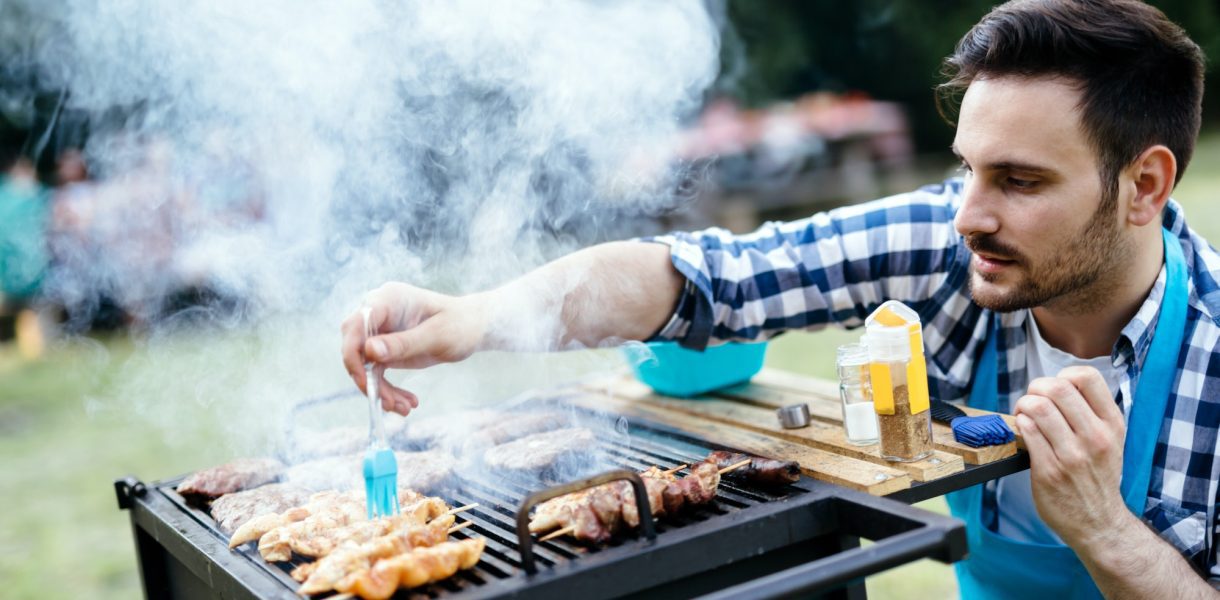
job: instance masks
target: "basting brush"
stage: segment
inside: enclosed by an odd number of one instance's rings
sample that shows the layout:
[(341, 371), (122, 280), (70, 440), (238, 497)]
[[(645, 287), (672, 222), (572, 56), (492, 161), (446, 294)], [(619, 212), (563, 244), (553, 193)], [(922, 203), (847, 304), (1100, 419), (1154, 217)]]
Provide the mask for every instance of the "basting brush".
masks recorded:
[(1015, 434), (998, 414), (992, 414), (980, 416), (969, 416), (958, 407), (940, 400), (934, 400), (930, 402), (931, 416), (934, 420), (949, 425), (953, 431), (956, 441), (974, 447), (1009, 443), (1015, 439)]
[[(378, 379), (372, 362), (365, 363), (366, 387), (370, 405), (369, 447), (363, 459), (363, 474), (365, 478), (367, 510), (370, 519), (397, 514), (399, 506), (397, 496), (397, 461), (386, 440), (385, 431), (382, 422), (382, 409), (379, 394)], [(366, 339), (375, 333), (370, 326), (370, 316), (371, 308), (364, 306), (363, 311)]]

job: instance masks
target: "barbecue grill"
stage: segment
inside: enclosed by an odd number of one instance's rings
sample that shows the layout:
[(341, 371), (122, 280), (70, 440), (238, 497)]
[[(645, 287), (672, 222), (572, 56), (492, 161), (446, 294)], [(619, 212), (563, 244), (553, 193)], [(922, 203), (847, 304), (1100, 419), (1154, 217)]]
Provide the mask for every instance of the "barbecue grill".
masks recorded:
[[(629, 534), (601, 547), (587, 547), (560, 537), (540, 544), (518, 535), (517, 514), (535, 490), (507, 480), (459, 476), (449, 492), (438, 494), (455, 506), (476, 503), (480, 506), (461, 515), (474, 524), (453, 537), (486, 537), (487, 547), (477, 566), (439, 583), (400, 592), (395, 598), (606, 598), (624, 596), (666, 598), (697, 597), (785, 597), (820, 593), (832, 597), (864, 597), (863, 577), (925, 557), (953, 563), (966, 555), (965, 527), (955, 519), (917, 509), (893, 499), (877, 497), (807, 478), (780, 489), (758, 489), (722, 479), (714, 502), (655, 522), (655, 536)], [(130, 511), (141, 575), (147, 598), (291, 598), (299, 585), (290, 578), (291, 563), (266, 564), (253, 548), (228, 549), (226, 536), (207, 512), (191, 506), (174, 489), (181, 478), (146, 484), (129, 477), (114, 482), (120, 507)], [(599, 433), (599, 443), (621, 468), (639, 471), (654, 465), (665, 468), (698, 461), (715, 449), (734, 450), (648, 421), (630, 420), (631, 437)], [(1023, 468), (1019, 461), (1006, 461), (962, 474), (979, 481)], [(902, 500), (913, 501), (943, 493), (937, 486), (917, 486), (904, 492)], [(861, 547), (861, 537), (875, 542)]]

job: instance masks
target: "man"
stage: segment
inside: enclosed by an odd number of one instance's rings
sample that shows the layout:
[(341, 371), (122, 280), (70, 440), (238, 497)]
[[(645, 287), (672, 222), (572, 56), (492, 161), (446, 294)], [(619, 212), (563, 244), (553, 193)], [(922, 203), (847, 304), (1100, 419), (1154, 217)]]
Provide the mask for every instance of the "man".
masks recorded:
[[(956, 494), (949, 503), (968, 526), (972, 555), (957, 568), (963, 597), (1159, 597), (1215, 597), (1220, 575), (1216, 557), (1217, 435), (1220, 417), (1220, 256), (1186, 226), (1181, 208), (1168, 197), (1190, 159), (1201, 117), (1202, 57), (1198, 47), (1158, 11), (1133, 0), (1015, 1), (996, 8), (969, 32), (946, 62), (951, 80), (941, 88), (949, 99), (961, 92), (954, 149), (962, 161), (964, 177), (908, 194), (735, 236), (719, 230), (595, 246), (562, 258), (496, 290), (455, 298), (394, 282), (368, 296), (380, 335), (365, 340), (358, 315), (344, 323), (343, 359), (357, 385), (364, 385), (360, 365), (366, 357), (384, 367), (413, 368), (460, 360), (479, 350), (601, 345), (619, 339), (675, 339), (687, 346), (765, 338), (790, 328), (815, 328), (832, 322), (855, 327), (883, 300), (899, 299), (921, 312), (932, 394), (1013, 412), (1030, 454), (1031, 471)], [(405, 414), (419, 402), (411, 392), (383, 384), (383, 405)], [(549, 314), (554, 329), (542, 339), (525, 337), (515, 322), (537, 323)]]

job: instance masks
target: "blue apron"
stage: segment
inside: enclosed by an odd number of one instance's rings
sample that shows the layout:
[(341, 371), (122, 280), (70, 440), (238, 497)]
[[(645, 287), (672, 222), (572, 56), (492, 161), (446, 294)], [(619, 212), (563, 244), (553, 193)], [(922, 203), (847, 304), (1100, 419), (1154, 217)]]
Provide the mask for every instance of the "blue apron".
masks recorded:
[[(1017, 541), (996, 533), (991, 526), (996, 521), (994, 493), (981, 484), (948, 495), (947, 499), (953, 515), (966, 521), (969, 556), (955, 565), (962, 599), (991, 598), (1000, 599), (1101, 598), (1100, 594), (1087, 571), (1071, 548), (1062, 544), (1041, 544)], [(1151, 475), (1153, 455), (1177, 369), (1177, 360), (1184, 333), (1188, 294), (1186, 265), (1178, 239), (1163, 229), (1167, 285), (1151, 347), (1139, 376), (1128, 421), (1120, 489), (1126, 505), (1135, 515), (1142, 518)], [(998, 409), (997, 357), (996, 336), (990, 333), (976, 371), (969, 406), (994, 411)]]

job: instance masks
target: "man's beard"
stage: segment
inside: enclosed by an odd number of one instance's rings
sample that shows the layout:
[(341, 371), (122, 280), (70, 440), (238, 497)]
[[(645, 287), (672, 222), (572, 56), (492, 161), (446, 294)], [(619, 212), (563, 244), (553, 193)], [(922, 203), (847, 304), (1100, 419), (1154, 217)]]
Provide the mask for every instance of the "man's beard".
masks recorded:
[(982, 307), (1000, 312), (1008, 312), (1051, 304), (1062, 304), (1062, 308), (1071, 311), (1087, 311), (1104, 302), (1117, 286), (1118, 281), (1106, 277), (1116, 266), (1129, 262), (1130, 249), (1115, 220), (1116, 194), (1103, 200), (1086, 226), (1041, 264), (1033, 264), (1015, 249), (987, 235), (974, 234), (966, 236), (965, 243), (972, 252), (981, 252), (1017, 262), (1012, 267), (1023, 270), (1021, 277), (1008, 292), (989, 290), (977, 283), (997, 281), (999, 276), (978, 272), (971, 266), (970, 289), (974, 301)]

